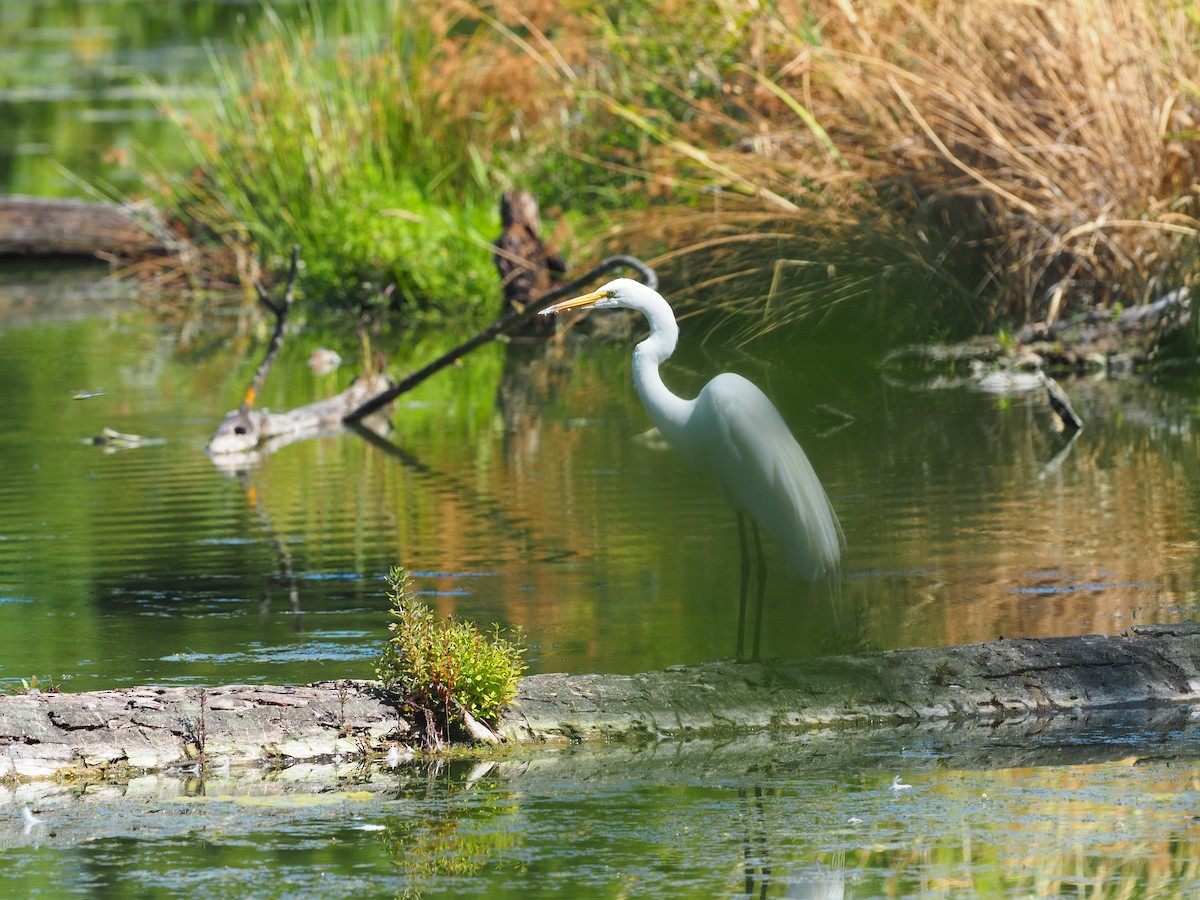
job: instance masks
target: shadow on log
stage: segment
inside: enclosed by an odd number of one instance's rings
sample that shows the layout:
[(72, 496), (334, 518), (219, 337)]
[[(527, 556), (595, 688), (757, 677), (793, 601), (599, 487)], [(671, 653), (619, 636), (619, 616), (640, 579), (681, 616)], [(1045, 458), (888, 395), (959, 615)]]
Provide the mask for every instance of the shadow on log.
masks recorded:
[[(1125, 635), (1009, 640), (947, 648), (917, 649), (786, 663), (717, 662), (637, 675), (535, 675), (522, 680), (516, 700), (500, 721), (499, 733), (510, 743), (722, 737), (743, 740), (752, 735), (906, 726), (957, 731), (994, 739), (999, 727), (1026, 732), (1059, 720), (1135, 710), (1173, 715), (1181, 705), (1200, 701), (1200, 624), (1137, 627)], [(283, 766), (333, 757), (380, 758), (399, 742), (418, 742), (418, 737), (372, 682), (341, 681), (302, 687), (141, 688), (78, 694), (29, 694), (0, 697), (0, 778), (28, 778), (200, 767), (200, 762)]]

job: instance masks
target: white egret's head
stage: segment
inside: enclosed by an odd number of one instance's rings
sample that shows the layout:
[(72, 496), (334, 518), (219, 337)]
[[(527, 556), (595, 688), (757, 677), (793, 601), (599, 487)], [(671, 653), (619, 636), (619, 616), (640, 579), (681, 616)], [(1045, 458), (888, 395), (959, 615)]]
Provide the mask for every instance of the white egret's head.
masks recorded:
[(641, 310), (645, 310), (644, 295), (649, 294), (661, 299), (658, 294), (639, 282), (626, 278), (611, 281), (595, 291), (575, 298), (554, 304), (540, 311), (541, 315), (555, 314), (567, 310), (617, 308), (621, 307)]

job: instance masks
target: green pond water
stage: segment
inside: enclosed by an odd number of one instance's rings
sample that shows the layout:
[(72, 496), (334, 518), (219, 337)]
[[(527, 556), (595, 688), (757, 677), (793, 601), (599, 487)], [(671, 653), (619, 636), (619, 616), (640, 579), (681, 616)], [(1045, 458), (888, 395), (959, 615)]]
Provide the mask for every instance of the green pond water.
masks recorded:
[[(223, 413), (236, 407), (264, 348), (263, 326), (165, 321), (60, 265), (0, 270), (0, 687), (35, 678), (71, 691), (148, 683), (201, 685), (369, 677), (386, 632), (386, 571), (403, 563), (438, 611), (526, 628), (531, 671), (632, 672), (732, 654), (739, 555), (735, 520), (709, 483), (654, 440), (629, 378), (629, 343), (488, 346), (400, 400), (384, 441), (349, 433), (293, 443), (249, 465), (217, 465), (202, 449)], [(479, 765), (298, 769), (183, 780), (147, 776), (122, 785), (0, 787), (0, 896), (553, 896), (1193, 896), (1200, 873), (1197, 745), (1190, 710), (1068, 721), (1041, 732), (772, 735), (757, 739), (546, 751)], [(1079, 634), (1196, 617), (1200, 480), (1195, 382), (1083, 379), (1064, 383), (1087, 426), (1072, 444), (1056, 434), (1041, 394), (991, 395), (966, 382), (927, 386), (897, 379), (864, 347), (806, 335), (743, 352), (686, 330), (665, 378), (680, 393), (693, 393), (716, 371), (737, 370), (765, 388), (805, 446), (839, 514), (848, 544), (836, 584), (792, 582), (772, 546), (763, 654), (782, 658), (1026, 636)], [(76, 174), (135, 184), (124, 150), (137, 143), (177, 153), (141, 75), (205, 91), (206, 45), (218, 52), (254, 23), (259, 7), (237, 3), (16, 2), (0, 9), (0, 192), (77, 195)], [(309, 327), (289, 335), (260, 404), (288, 409), (340, 391), (359, 368), (354, 337)], [(372, 338), (396, 374), (428, 361), (463, 335), (384, 332)], [(112, 450), (90, 443), (105, 427), (147, 438), (141, 447)], [(348, 362), (318, 377), (306, 363), (318, 347), (336, 348)]]
[[(527, 629), (531, 670), (631, 672), (731, 654), (738, 556), (735, 522), (710, 485), (653, 440), (629, 379), (626, 344), (487, 347), (402, 400), (385, 441), (349, 433), (296, 442), (252, 463), (217, 465), (203, 449), (222, 413), (235, 407), (264, 343), (184, 330), (120, 300), (81, 300), (66, 280), (30, 314), (23, 289), (0, 289), (0, 510), (0, 683), (13, 689), (32, 676), (70, 691), (147, 683), (301, 682), (370, 675), (386, 631), (385, 572), (398, 561), (411, 569), (425, 598), (440, 611)], [(396, 896), (400, 895), (881, 897), (890, 896), (1189, 896), (1200, 877), (1200, 754), (1190, 709), (1150, 721), (1137, 714), (1058, 722), (1052, 732), (771, 735), (739, 742), (530, 751), (487, 765), (295, 768), (182, 780), (156, 774), (117, 786), (0, 788), (0, 896)], [(1075, 634), (1194, 617), (1197, 463), (1191, 386), (1078, 380), (1067, 385), (1088, 426), (1072, 444), (1055, 434), (1039, 394), (999, 397), (962, 385), (931, 390), (895, 383), (862, 352), (795, 344), (760, 359), (723, 354), (697, 341), (673, 363), (667, 378), (685, 392), (719, 368), (737, 368), (764, 384), (803, 439), (839, 514), (849, 542), (837, 587), (792, 582), (773, 547), (763, 653), (784, 659), (847, 650), (961, 643), (1004, 635)], [(274, 409), (293, 407), (344, 387), (355, 365), (318, 377), (306, 363), (314, 347), (354, 342), (311, 329), (290, 335), (261, 400)], [(382, 335), (398, 372), (437, 355), (455, 336)], [(90, 442), (105, 427), (147, 438), (144, 446), (113, 450)]]
[[(418, 589), (439, 612), (525, 627), (532, 671), (634, 671), (731, 655), (734, 648), (739, 554), (735, 519), (705, 476), (689, 470), (653, 436), (630, 382), (626, 344), (487, 347), (402, 399), (385, 440), (348, 433), (293, 443), (251, 464), (225, 465), (203, 449), (223, 413), (236, 407), (263, 345), (181, 332), (132, 307), (93, 315), (0, 325), (0, 457), (0, 632), (6, 636), (0, 684), (34, 676), (77, 690), (146, 683), (299, 682), (369, 675), (386, 632), (386, 574), (397, 563), (414, 573)], [(788, 578), (778, 549), (769, 545), (763, 653), (789, 659), (843, 650), (955, 644), (1007, 636), (1079, 634), (1191, 617), (1195, 612), (1197, 463), (1191, 393), (1129, 382), (1078, 382), (1070, 386), (1087, 427), (1072, 445), (1056, 434), (1040, 391), (1003, 399), (966, 386), (934, 391), (892, 384), (869, 359), (794, 342), (772, 359), (707, 356), (698, 341), (667, 376), (682, 392), (695, 390), (708, 372), (735, 367), (764, 385), (803, 440), (841, 519), (848, 543), (839, 580), (812, 585)], [(356, 365), (317, 377), (306, 363), (313, 350), (337, 337), (305, 332), (289, 337), (260, 400), (269, 409), (293, 408), (344, 388)], [(438, 355), (456, 335), (376, 337), (402, 372)], [(105, 428), (146, 438), (144, 446), (115, 450), (90, 443)], [(349, 360), (356, 352), (351, 338), (338, 348)]]
[(540, 750), (525, 757), (363, 769), (351, 765), (184, 780), (144, 777), (119, 785), (18, 788), (0, 808), (0, 895), (18, 897), (387, 897), (410, 896), (859, 898), (912, 897), (1188, 897), (1200, 890), (1197, 733), (1187, 714), (1173, 713), (1157, 719), (1079, 720), (1029, 734), (993, 727), (971, 736), (906, 729), (885, 734), (766, 736), (727, 741)]

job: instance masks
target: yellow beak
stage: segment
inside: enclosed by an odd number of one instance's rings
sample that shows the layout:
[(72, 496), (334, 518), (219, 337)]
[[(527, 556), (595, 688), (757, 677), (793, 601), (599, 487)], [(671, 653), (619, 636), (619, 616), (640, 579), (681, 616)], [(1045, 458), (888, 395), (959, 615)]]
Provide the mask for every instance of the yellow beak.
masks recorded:
[(568, 310), (589, 308), (599, 301), (606, 298), (607, 293), (603, 291), (595, 291), (590, 293), (552, 305), (540, 311), (540, 315), (554, 314)]

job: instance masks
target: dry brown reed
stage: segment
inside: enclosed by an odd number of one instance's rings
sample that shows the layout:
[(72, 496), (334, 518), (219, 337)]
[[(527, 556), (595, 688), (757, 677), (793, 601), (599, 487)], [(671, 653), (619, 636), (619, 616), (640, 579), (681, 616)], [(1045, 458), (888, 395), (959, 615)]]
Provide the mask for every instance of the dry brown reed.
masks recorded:
[[(1080, 309), (1134, 303), (1188, 281), (1196, 265), (1200, 183), (1199, 30), (1189, 3), (1142, 0), (995, 0), (835, 3), (817, 20), (796, 0), (762, 6), (749, 0), (715, 0), (722, 17), (745, 29), (740, 61), (722, 73), (722, 95), (693, 101), (643, 166), (647, 179), (678, 201), (686, 188), (705, 182), (711, 196), (666, 216), (660, 210), (632, 222), (622, 238), (677, 247), (663, 259), (700, 289), (738, 279), (736, 294), (760, 297), (746, 325), (756, 332), (847, 306), (858, 317), (914, 309), (912, 292), (923, 292), (930, 316), (954, 315), (968, 327), (1055, 318)], [(606, 106), (645, 130), (665, 130), (629, 98), (607, 94)]]
[[(225, 149), (209, 147), (210, 170), (231, 159), (218, 199), (249, 222), (262, 217), (263, 197), (306, 198), (297, 177), (309, 163), (350, 177), (316, 179), (335, 187), (312, 202), (336, 237), (364, 235), (354, 253), (438, 260), (440, 254), (387, 246), (374, 217), (354, 215), (396, 192), (391, 181), (411, 181), (428, 205), (480, 205), (510, 180), (537, 192), (550, 221), (572, 212), (579, 231), (601, 235), (577, 259), (614, 249), (657, 258), (678, 300), (691, 297), (725, 312), (749, 335), (819, 316), (889, 332), (971, 331), (1135, 303), (1191, 281), (1200, 229), (1200, 17), (1186, 0), (840, 0), (819, 6), (796, 0), (639, 0), (606, 8), (571, 0), (449, 0), (445, 4), (404, 6), (382, 54), (335, 59), (338, 83), (362, 87), (334, 91), (320, 66), (299, 70), (315, 87), (259, 98), (269, 79), (225, 107)], [(285, 109), (303, 127), (311, 96), (328, 97), (331, 124), (364, 123), (346, 142), (312, 141), (282, 129)], [(325, 221), (285, 209), (268, 222), (277, 245), (291, 247), (298, 223)], [(421, 281), (423, 295), (451, 294), (462, 285), (435, 272)], [(303, 35), (278, 37), (275, 51), (287, 54)], [(322, 247), (339, 243), (313, 233), (303, 242)], [(230, 73), (228, 95), (236, 98), (239, 79)], [(248, 180), (244, 160), (263, 163)], [(413, 203), (403, 197), (383, 203), (390, 209)]]

